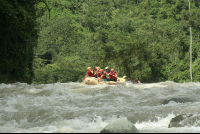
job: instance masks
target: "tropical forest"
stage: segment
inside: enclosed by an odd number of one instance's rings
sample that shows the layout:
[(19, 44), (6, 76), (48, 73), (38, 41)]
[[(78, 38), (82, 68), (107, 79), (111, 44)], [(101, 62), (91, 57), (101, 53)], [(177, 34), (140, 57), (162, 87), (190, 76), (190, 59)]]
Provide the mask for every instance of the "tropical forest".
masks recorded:
[(142, 83), (147, 83), (167, 81), (182, 82), (200, 81), (200, 1), (196, 0), (0, 0), (0, 42), (0, 83), (7, 83), (20, 82), (42, 84), (61, 82), (61, 83), (70, 82), (82, 82), (87, 72), (87, 66), (94, 69), (98, 66), (103, 69), (106, 67), (113, 68), (120, 77), (125, 76), (134, 80), (137, 76)]

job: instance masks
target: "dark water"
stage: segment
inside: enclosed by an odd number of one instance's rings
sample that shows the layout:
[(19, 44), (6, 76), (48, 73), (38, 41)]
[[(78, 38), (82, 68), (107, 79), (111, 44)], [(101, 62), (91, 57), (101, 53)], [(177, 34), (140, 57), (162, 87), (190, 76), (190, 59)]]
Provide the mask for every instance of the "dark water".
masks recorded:
[[(62, 128), (64, 128), (78, 132), (94, 132), (99, 133), (109, 122), (122, 118), (126, 118), (130, 120), (141, 133), (172, 133), (174, 132), (179, 133), (191, 132), (196, 133), (200, 133), (200, 116), (196, 113), (200, 112), (200, 82), (192, 83), (176, 83), (168, 81), (164, 82), (147, 84), (128, 84), (125, 86), (120, 85), (116, 86), (102, 85), (89, 86), (85, 85), (80, 86), (82, 83), (58, 83), (37, 85), (33, 84), (29, 85), (25, 83), (3, 84), (0, 85), (0, 133), (13, 133), (17, 132), (24, 133), (39, 133), (52, 133)], [(168, 128), (168, 124), (172, 118), (180, 114), (196, 114), (192, 120), (182, 122), (185, 127), (173, 128)], [(176, 97), (188, 97), (192, 102), (182, 103), (177, 103), (171, 100), (167, 105), (162, 105), (162, 102), (167, 99)]]

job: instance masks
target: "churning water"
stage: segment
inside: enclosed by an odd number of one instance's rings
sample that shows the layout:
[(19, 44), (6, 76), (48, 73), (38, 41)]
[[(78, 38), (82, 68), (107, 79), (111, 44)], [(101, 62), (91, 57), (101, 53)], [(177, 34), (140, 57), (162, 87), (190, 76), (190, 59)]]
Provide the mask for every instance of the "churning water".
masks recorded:
[[(82, 132), (87, 133), (94, 132), (99, 133), (105, 126), (111, 122), (124, 117), (133, 123), (140, 133), (178, 133), (193, 132), (200, 133), (200, 116), (185, 123), (184, 127), (168, 128), (171, 119), (177, 115), (182, 114), (196, 114), (200, 112), (200, 82), (186, 83), (177, 83), (168, 81), (166, 82), (139, 84), (132, 84), (112, 86), (106, 85), (96, 85), (92, 86), (84, 85), (80, 86), (82, 83), (74, 82), (64, 83), (42, 84), (38, 85), (34, 84), (29, 85), (25, 83), (4, 84), (0, 84), (0, 133), (53, 133), (60, 129), (64, 128), (72, 130), (78, 133)], [(193, 101), (182, 103), (178, 103), (171, 101), (167, 105), (162, 105), (162, 102), (167, 99), (174, 98), (179, 98), (181, 97), (186, 97)]]

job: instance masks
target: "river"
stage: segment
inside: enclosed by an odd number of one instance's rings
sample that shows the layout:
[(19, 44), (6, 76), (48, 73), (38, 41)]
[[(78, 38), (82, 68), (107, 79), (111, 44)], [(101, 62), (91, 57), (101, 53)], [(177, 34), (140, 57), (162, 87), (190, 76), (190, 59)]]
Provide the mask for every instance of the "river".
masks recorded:
[[(198, 118), (192, 122), (188, 122), (184, 127), (173, 128), (168, 128), (171, 119), (177, 115), (182, 114), (195, 114), (200, 112), (200, 82), (182, 83), (177, 83), (170, 81), (165, 82), (155, 83), (146, 83), (111, 86), (102, 84), (103, 85), (93, 85), (95, 86), (82, 85), (78, 82), (44, 84), (37, 85), (37, 84), (16, 83), (10, 84), (0, 84), (0, 133), (52, 133), (62, 128), (70, 129), (78, 133), (93, 133), (91, 132), (99, 133), (105, 126), (111, 122), (121, 118), (125, 118), (133, 121), (133, 125), (137, 128), (140, 133), (185, 133), (189, 132), (198, 133), (200, 132), (200, 119)], [(162, 101), (175, 97), (185, 97), (190, 98), (193, 102), (179, 103), (172, 101), (165, 105), (162, 105)]]

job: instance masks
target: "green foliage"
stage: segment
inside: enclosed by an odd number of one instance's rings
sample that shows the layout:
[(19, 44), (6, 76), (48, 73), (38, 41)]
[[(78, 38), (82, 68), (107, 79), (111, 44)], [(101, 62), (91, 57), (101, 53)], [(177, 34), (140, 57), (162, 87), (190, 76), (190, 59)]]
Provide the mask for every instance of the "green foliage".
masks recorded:
[(83, 78), (81, 77), (84, 77), (85, 73), (86, 72), (81, 69), (80, 57), (79, 56), (75, 56), (73, 57), (69, 57), (61, 58), (56, 62), (53, 64), (48, 64), (44, 66), (36, 68), (35, 69), (35, 73), (34, 82), (37, 83), (49, 83), (62, 82), (66, 82), (70, 81), (75, 82), (79, 79), (79, 80)]
[(37, 42), (37, 32), (36, 25), (37, 27), (35, 4), (39, 1), (35, 0), (33, 1), (19, 0), (1, 0), (0, 3), (0, 8), (1, 12), (0, 23), (1, 26), (0, 31), (0, 38), (1, 42), (0, 49), (0, 73), (1, 77), (0, 82), (8, 83), (17, 81), (30, 83), (32, 82), (33, 72), (32, 66), (33, 54), (33, 48), (36, 46)]
[(11, 77), (19, 81), (31, 82), (33, 77), (33, 82), (38, 83), (69, 82), (67, 81), (82, 81), (86, 73), (88, 65), (94, 68), (97, 66), (104, 68), (108, 66), (115, 69), (118, 73), (118, 77), (126, 75), (131, 78), (139, 77), (142, 82), (156, 82), (169, 80), (177, 82), (190, 81), (189, 65), (190, 33), (189, 27), (192, 27), (193, 37), (192, 35), (193, 43), (193, 81), (199, 81), (199, 59), (200, 51), (199, 47), (200, 35), (200, 13), (199, 11), (200, 1), (190, 0), (191, 8), (191, 15), (189, 12), (188, 0), (111, 0), (35, 0), (30, 2), (23, 0), (15, 0), (11, 2), (10, 0), (2, 0), (0, 3), (0, 9), (4, 9), (1, 16), (1, 21), (2, 29), (0, 29), (0, 39), (4, 42), (0, 47), (0, 55), (1, 59), (0, 68), (0, 80), (8, 81)]
[[(99, 66), (102, 68), (108, 66), (117, 70), (119, 76), (125, 76), (132, 78), (138, 77), (143, 82), (156, 82), (170, 80), (177, 82), (188, 81), (189, 79), (189, 26), (193, 26), (193, 41), (198, 42), (199, 40), (199, 18), (198, 9), (200, 2), (194, 1), (191, 0), (191, 15), (189, 14), (188, 7), (188, 1), (170, 0), (157, 0), (153, 1), (147, 0), (133, 1), (125, 0), (106, 1), (108, 0), (96, 0), (91, 3), (91, 0), (75, 1), (66, 0), (64, 1), (48, 0), (49, 5), (51, 8), (51, 19), (41, 22), (45, 24), (40, 33), (39, 45), (36, 56), (43, 59), (43, 65), (41, 68), (47, 67), (45, 60), (51, 60), (51, 65), (62, 63), (63, 57), (73, 58), (73, 56), (79, 56), (77, 65), (81, 62), (80, 69), (78, 66), (76, 69), (82, 72), (81, 77), (74, 79), (71, 77), (68, 79), (69, 74), (63, 73), (69, 71), (69, 68), (65, 68), (62, 72), (65, 76), (65, 81), (81, 81), (88, 66), (94, 67)], [(199, 67), (197, 66), (199, 55), (198, 43), (193, 43), (193, 51), (194, 71), (198, 70)], [(194, 80), (199, 80), (198, 74), (194, 76)], [(47, 53), (52, 57), (48, 58)], [(70, 63), (73, 61), (65, 61)]]

